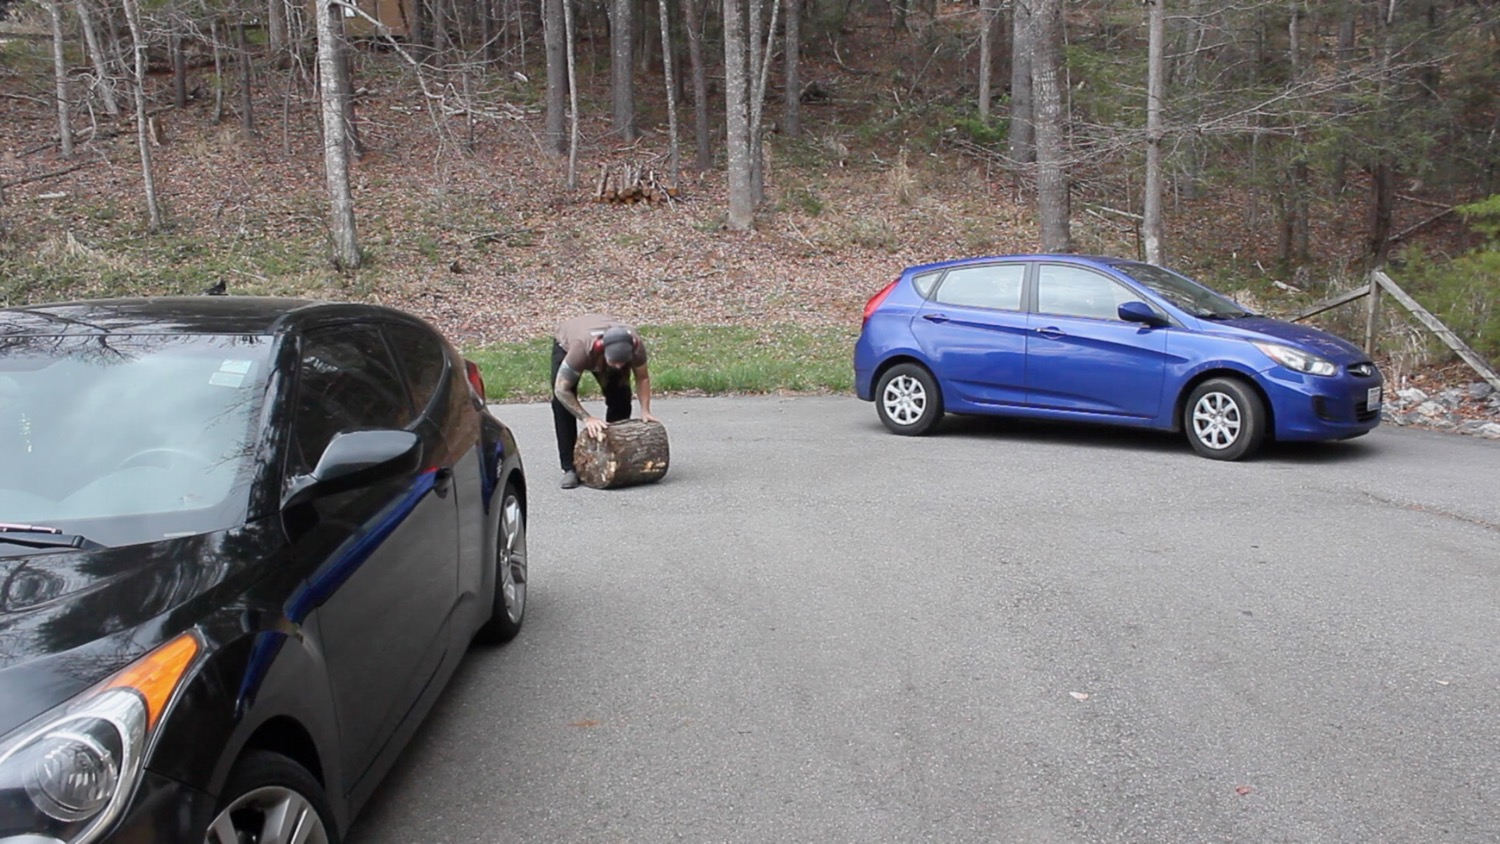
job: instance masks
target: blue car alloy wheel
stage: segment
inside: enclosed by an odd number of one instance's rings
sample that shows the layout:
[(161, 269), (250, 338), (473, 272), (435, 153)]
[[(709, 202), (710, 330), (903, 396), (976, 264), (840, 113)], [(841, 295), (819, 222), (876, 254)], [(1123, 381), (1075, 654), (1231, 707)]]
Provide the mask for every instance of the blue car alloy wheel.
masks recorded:
[(1378, 427), (1384, 386), (1380, 372), (1361, 348), (1322, 330), (1254, 314), (1227, 297), (1169, 269), (1128, 259), (1070, 255), (1014, 255), (974, 258), (910, 267), (868, 299), (853, 358), (856, 395), (875, 404), (880, 421), (893, 433), (910, 436), (932, 433), (945, 413), (1018, 417), (1182, 432), (1197, 454), (1220, 461), (1251, 457), (1267, 441), (1348, 440)]
[(923, 367), (913, 364), (902, 364), (888, 370), (882, 378), (878, 391), (877, 407), (880, 419), (895, 434), (914, 436), (925, 434), (932, 430), (943, 415), (942, 396), (932, 375)]

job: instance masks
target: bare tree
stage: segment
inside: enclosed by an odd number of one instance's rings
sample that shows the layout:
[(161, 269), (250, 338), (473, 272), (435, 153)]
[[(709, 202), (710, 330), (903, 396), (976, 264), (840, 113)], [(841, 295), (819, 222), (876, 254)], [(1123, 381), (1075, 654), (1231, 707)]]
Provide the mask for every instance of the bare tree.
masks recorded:
[(677, 104), (677, 91), (674, 73), (667, 0), (658, 0), (659, 24), (662, 47), (665, 85), (669, 122), (670, 144), (670, 164), (673, 186), (680, 183), (680, 153), (678, 137)]
[(610, 0), (611, 94), (613, 129), (625, 141), (635, 140), (637, 132), (634, 93), (633, 65), (634, 39), (633, 0)]
[(799, 137), (801, 133), (800, 109), (801, 89), (799, 74), (802, 0), (785, 0), (786, 13), (784, 43), (784, 65), (783, 76), (785, 88), (784, 101), (784, 125), (782, 129), (787, 136), (793, 138)]
[(353, 200), (349, 176), (349, 147), (342, 98), (347, 95), (339, 86), (337, 80), (340, 70), (341, 21), (334, 18), (333, 0), (316, 0), (316, 19), (326, 181), (330, 200), (330, 230), (333, 264), (343, 270), (356, 269), (362, 261), (356, 234)]
[(1027, 164), (1035, 161), (1035, 138), (1032, 71), (1033, 52), (1032, 43), (1032, 3), (1036, 0), (1015, 0), (1012, 4), (1012, 61), (1009, 138), (1009, 157), (1014, 164)]
[(236, 56), (239, 72), (239, 92), (242, 130), (247, 139), (255, 135), (255, 125), (253, 109), (253, 85), (251, 62), (245, 22), (241, 20), (235, 24), (236, 48)]
[(1162, 109), (1164, 78), (1165, 0), (1146, 0), (1148, 8), (1147, 116), (1146, 161), (1142, 230), (1145, 262), (1161, 265), (1163, 261), (1161, 241), (1163, 232)]
[(549, 151), (561, 153), (567, 148), (565, 129), (567, 106), (569, 65), (565, 38), (564, 5), (572, 0), (543, 0), (542, 27), (546, 61), (545, 130), (546, 147)]
[(72, 158), (74, 149), (73, 137), (70, 121), (70, 106), (68, 93), (67, 72), (64, 51), (62, 12), (59, 0), (47, 0), (47, 8), (49, 13), (51, 28), (56, 104), (59, 128), (60, 156), (65, 159)]
[(94, 84), (107, 115), (118, 118), (120, 111), (114, 91), (114, 80), (108, 66), (108, 56), (102, 48), (88, 0), (75, 0), (75, 9), (78, 15), (90, 59), (93, 65), (96, 79)]
[(1034, 0), (1032, 7), (1032, 79), (1036, 101), (1036, 128), (1037, 196), (1043, 251), (1062, 253), (1071, 251), (1069, 179), (1067, 164), (1065, 122), (1059, 69), (1061, 45), (1061, 0)]
[(980, 50), (978, 76), (978, 111), (981, 121), (989, 122), (991, 102), (991, 80), (993, 73), (993, 55), (992, 44), (996, 21), (998, 17), (998, 4), (994, 7), (989, 6), (996, 0), (980, 0)]
[(702, 47), (702, 35), (699, 17), (699, 0), (682, 0), (684, 19), (687, 31), (694, 104), (695, 138), (696, 143), (694, 165), (697, 170), (707, 170), (712, 164), (709, 143), (709, 122), (706, 77)]
[(173, 71), (173, 98), (175, 107), (181, 109), (187, 106), (186, 63), (183, 44), (183, 38), (179, 25), (174, 22), (169, 38), (169, 50)]
[(579, 122), (575, 51), (575, 28), (571, 0), (564, 0), (563, 7), (567, 65), (567, 77), (570, 102), (570, 134), (568, 146), (568, 170), (567, 185), (570, 190), (576, 188), (576, 162), (579, 137)]
[(723, 15), (726, 89), (726, 115), (729, 197), (728, 228), (734, 231), (748, 231), (753, 225), (753, 212), (751, 152), (744, 11), (739, 0), (723, 0)]
[(267, 23), (267, 44), (273, 54), (278, 54), (287, 48), (288, 40), (288, 13), (287, 0), (265, 0), (267, 11), (266, 19)]
[(132, 39), (133, 67), (132, 93), (134, 98), (137, 129), (137, 138), (143, 174), (143, 186), (148, 212), (148, 229), (153, 232), (160, 229), (163, 221), (154, 183), (154, 169), (150, 144), (145, 85), (147, 44), (140, 20), (138, 0), (123, 0), (123, 5)]
[(749, 0), (749, 20), (748, 41), (750, 49), (749, 65), (752, 88), (750, 95), (750, 147), (752, 203), (758, 207), (764, 200), (765, 162), (763, 116), (778, 15), (780, 4), (774, 0), (770, 0), (772, 12), (763, 46), (760, 35), (762, 0)]

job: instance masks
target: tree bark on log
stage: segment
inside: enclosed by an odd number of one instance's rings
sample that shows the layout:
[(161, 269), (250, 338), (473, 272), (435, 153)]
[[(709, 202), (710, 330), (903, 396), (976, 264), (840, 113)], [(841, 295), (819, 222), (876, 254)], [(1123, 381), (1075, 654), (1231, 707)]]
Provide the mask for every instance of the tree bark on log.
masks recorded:
[(666, 428), (660, 423), (633, 419), (609, 424), (602, 439), (595, 439), (582, 432), (575, 448), (574, 457), (575, 470), (581, 483), (592, 488), (605, 489), (655, 482), (668, 472), (670, 456)]

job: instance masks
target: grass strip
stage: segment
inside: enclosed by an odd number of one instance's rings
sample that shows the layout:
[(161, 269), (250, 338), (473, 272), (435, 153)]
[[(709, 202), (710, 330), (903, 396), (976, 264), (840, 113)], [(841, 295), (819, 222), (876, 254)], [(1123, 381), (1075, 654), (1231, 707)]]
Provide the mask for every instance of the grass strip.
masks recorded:
[[(759, 329), (731, 326), (672, 326), (642, 326), (638, 329), (648, 345), (653, 393), (760, 394), (783, 392), (852, 392), (852, 352), (858, 329), (814, 329), (780, 324)], [(495, 402), (541, 400), (550, 396), (549, 382), (551, 337), (465, 349), (465, 354), (482, 368), (489, 399)], [(593, 377), (585, 377), (579, 388), (584, 398), (600, 395)]]

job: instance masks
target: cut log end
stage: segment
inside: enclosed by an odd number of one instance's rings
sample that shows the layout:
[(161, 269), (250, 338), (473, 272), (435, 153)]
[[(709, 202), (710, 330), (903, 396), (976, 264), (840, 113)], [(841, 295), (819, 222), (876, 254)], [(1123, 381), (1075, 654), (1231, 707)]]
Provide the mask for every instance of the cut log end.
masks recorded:
[(581, 483), (592, 488), (609, 489), (654, 482), (661, 479), (669, 469), (670, 451), (665, 427), (659, 423), (633, 419), (609, 424), (601, 440), (581, 433), (574, 452), (575, 469)]

